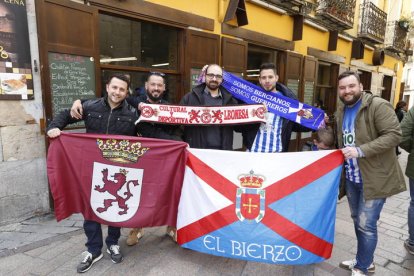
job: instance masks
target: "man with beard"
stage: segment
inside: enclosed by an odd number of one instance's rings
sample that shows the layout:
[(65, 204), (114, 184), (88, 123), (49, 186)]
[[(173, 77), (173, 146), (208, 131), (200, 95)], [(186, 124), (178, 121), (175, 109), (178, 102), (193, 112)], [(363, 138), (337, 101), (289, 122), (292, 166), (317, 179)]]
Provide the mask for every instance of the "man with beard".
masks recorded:
[[(292, 121), (283, 118), (273, 113), (267, 112), (266, 115), (266, 123), (264, 123), (253, 125), (250, 130), (244, 133), (244, 145), (252, 152), (263, 152), (267, 153), (278, 152), (287, 152), (289, 148), (289, 144), (292, 131), (299, 132), (306, 132), (312, 130)], [(279, 94), (289, 98), (297, 100), (295, 94), (287, 87), (277, 82), (278, 81), (278, 77), (275, 64), (271, 63), (265, 63), (260, 66), (259, 78), (259, 82), (262, 88), (269, 93)]]
[[(166, 89), (165, 74), (158, 72), (150, 72), (145, 83), (146, 94), (135, 97), (127, 97), (126, 100), (129, 104), (139, 110), (140, 103), (161, 104), (169, 104), (163, 97)], [(150, 123), (148, 122), (140, 122), (137, 126), (138, 136), (141, 136), (149, 138), (154, 138), (181, 141), (177, 126), (171, 125)], [(144, 232), (142, 228), (134, 228), (130, 230), (126, 243), (130, 246), (137, 244), (140, 238), (142, 238)], [(71, 109), (71, 115), (75, 118), (79, 117), (83, 113), (81, 102), (80, 100), (76, 100)], [(168, 225), (167, 230), (167, 235), (171, 237), (176, 242), (176, 231), (174, 227)]]
[[(223, 81), (223, 72), (221, 67), (216, 64), (209, 64), (206, 69), (206, 78), (205, 83), (200, 84), (192, 89), (192, 91), (184, 95), (180, 103), (181, 105), (190, 106), (217, 106), (238, 105), (237, 100), (223, 87), (221, 85)], [(236, 126), (224, 125), (226, 126), (184, 126), (184, 141), (188, 143), (193, 148), (228, 150), (233, 150), (233, 131)]]
[(341, 186), (341, 192), (345, 188), (357, 239), (357, 249), (356, 258), (340, 263), (340, 267), (352, 270), (352, 275), (365, 275), (369, 272), (375, 272), (375, 267), (373, 261), (374, 253), (377, 243), (377, 224), (383, 205), (388, 197), (406, 190), (404, 178), (395, 153), (395, 148), (401, 140), (401, 131), (398, 120), (391, 104), (385, 100), (367, 91), (363, 92), (363, 88), (357, 73), (351, 71), (347, 71), (339, 75), (338, 94), (343, 105), (339, 106), (336, 115), (337, 139), (345, 159), (345, 184)]

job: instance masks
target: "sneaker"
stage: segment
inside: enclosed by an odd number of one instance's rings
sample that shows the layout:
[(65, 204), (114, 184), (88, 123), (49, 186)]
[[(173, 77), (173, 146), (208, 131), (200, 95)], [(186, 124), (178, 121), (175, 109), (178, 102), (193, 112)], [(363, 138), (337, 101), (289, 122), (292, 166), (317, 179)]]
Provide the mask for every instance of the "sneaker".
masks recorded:
[(81, 263), (77, 266), (77, 272), (79, 273), (83, 273), (87, 271), (91, 268), (93, 264), (101, 259), (102, 259), (103, 255), (101, 252), (98, 256), (93, 256), (90, 252), (86, 251), (82, 253), (82, 259)]
[(117, 245), (112, 245), (107, 249), (107, 253), (110, 254), (111, 259), (113, 263), (118, 263), (122, 262), (123, 258), (123, 257), (120, 251), (120, 247)]
[(177, 242), (177, 229), (173, 227), (169, 226), (167, 226), (166, 235), (170, 237), (171, 237), (171, 239), (175, 242)]
[(404, 246), (409, 253), (413, 255), (414, 255), (414, 245), (412, 245), (410, 244), (408, 239), (407, 238), (404, 242)]
[(361, 270), (357, 269), (352, 269), (352, 274), (350, 275), (355, 276), (365, 276), (368, 274), (363, 273)]
[(133, 228), (129, 233), (128, 237), (126, 241), (126, 243), (128, 246), (132, 246), (137, 244), (140, 238), (141, 239), (143, 236), (144, 232), (143, 228)]
[[(353, 269), (357, 262), (356, 259), (354, 259), (350, 260), (344, 261), (339, 264), (339, 267), (346, 269), (351, 270)], [(373, 262), (368, 268), (368, 272), (370, 273), (374, 273), (375, 271), (375, 265)]]

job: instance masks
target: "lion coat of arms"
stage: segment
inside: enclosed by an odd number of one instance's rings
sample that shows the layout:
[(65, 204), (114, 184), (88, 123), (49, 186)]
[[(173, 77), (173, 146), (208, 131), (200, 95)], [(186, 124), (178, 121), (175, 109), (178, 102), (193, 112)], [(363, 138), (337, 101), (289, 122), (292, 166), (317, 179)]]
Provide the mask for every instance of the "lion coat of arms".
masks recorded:
[(141, 169), (127, 168), (99, 163), (95, 161), (94, 165), (90, 199), (92, 209), (97, 216), (105, 220), (113, 222), (119, 222), (128, 220), (135, 214), (139, 206), (143, 174), (143, 170)]

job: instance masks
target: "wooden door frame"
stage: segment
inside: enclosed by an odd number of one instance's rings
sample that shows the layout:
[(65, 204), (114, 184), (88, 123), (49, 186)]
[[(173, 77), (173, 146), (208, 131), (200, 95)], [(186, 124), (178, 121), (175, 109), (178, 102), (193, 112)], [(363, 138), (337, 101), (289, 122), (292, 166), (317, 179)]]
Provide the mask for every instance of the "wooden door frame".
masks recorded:
[(45, 9), (47, 4), (52, 4), (77, 10), (84, 12), (90, 13), (94, 21), (94, 29), (98, 32), (98, 9), (89, 6), (76, 3), (66, 0), (36, 0), (36, 14), (38, 29), (39, 44), (40, 70), (42, 85), (42, 94), (45, 111), (46, 121), (52, 119), (51, 87), (50, 86), (50, 75), (48, 53), (51, 52), (57, 52), (67, 54), (90, 56), (95, 59), (95, 94), (98, 96), (101, 90), (100, 80), (99, 59), (99, 40), (97, 35), (93, 38), (94, 44), (97, 46), (93, 49), (90, 49), (75, 47), (53, 43), (49, 43), (47, 30), (48, 18)]

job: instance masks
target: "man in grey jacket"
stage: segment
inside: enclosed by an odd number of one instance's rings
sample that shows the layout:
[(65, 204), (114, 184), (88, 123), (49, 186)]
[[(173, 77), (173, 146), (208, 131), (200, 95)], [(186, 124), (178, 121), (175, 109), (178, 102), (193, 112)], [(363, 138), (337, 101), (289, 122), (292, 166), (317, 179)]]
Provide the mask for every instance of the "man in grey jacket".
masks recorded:
[(377, 244), (377, 224), (383, 205), (388, 197), (406, 190), (404, 178), (395, 153), (395, 147), (399, 144), (401, 137), (401, 131), (398, 120), (391, 104), (383, 99), (374, 96), (369, 92), (364, 92), (357, 72), (347, 71), (339, 75), (338, 94), (343, 104), (338, 109), (336, 116), (338, 143), (343, 153), (345, 160), (345, 188), (357, 239), (357, 258), (340, 263), (340, 267), (352, 270), (352, 275), (365, 275), (376, 270), (373, 261), (374, 252)]

